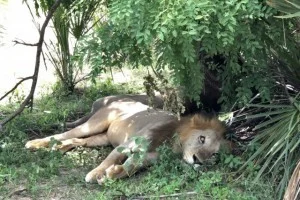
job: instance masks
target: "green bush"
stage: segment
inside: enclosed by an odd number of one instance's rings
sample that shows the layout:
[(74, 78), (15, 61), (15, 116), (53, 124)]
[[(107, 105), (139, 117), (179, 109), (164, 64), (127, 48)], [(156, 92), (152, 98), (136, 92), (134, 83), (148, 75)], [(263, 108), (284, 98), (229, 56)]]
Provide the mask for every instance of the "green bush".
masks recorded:
[[(204, 68), (217, 71), (217, 75), (222, 84), (222, 96), (219, 101), (224, 103), (225, 107), (230, 107), (234, 104), (240, 106), (245, 105), (257, 91), (260, 92), (262, 101), (269, 100), (273, 92), (272, 87), (274, 80), (270, 73), (269, 62), (271, 55), (270, 45), (274, 50), (284, 45), (282, 38), (284, 37), (281, 21), (271, 17), (276, 12), (259, 0), (251, 1), (246, 0), (240, 1), (235, 0), (227, 1), (212, 1), (208, 0), (202, 1), (183, 0), (175, 1), (161, 1), (157, 2), (141, 0), (135, 1), (131, 0), (125, 1), (117, 0), (107, 4), (108, 15), (106, 20), (98, 25), (90, 35), (82, 39), (77, 50), (76, 59), (90, 64), (94, 76), (114, 66), (123, 67), (125, 63), (136, 67), (141, 66), (153, 68), (159, 71), (169, 67), (172, 71), (171, 77), (167, 77), (174, 85), (179, 86), (185, 91), (185, 95), (198, 101), (204, 79)], [(214, 59), (218, 54), (222, 59), (221, 63), (208, 63), (209, 58)], [(285, 42), (292, 44), (293, 39), (289, 37)], [(287, 31), (286, 35), (292, 33), (293, 25)]]

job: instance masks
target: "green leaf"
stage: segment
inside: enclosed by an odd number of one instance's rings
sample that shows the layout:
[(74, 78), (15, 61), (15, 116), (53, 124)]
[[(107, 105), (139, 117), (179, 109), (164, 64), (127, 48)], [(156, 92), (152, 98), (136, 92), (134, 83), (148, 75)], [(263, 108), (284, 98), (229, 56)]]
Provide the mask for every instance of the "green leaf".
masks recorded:
[(134, 154), (133, 155), (133, 159), (136, 161), (140, 161), (141, 157), (141, 154), (136, 154), (138, 153)]
[(137, 40), (137, 44), (139, 44), (143, 42), (144, 38), (140, 38)]
[(233, 32), (234, 32), (234, 30), (232, 26), (230, 25), (227, 26), (230, 31)]
[(161, 31), (165, 34), (167, 34), (168, 31), (166, 27), (161, 27)]
[(178, 31), (174, 30), (173, 29), (172, 34), (176, 39), (177, 35), (177, 32)]
[(197, 15), (195, 18), (195, 20), (199, 20), (203, 18), (203, 15)]
[(153, 29), (157, 29), (157, 27), (161, 24), (158, 22), (154, 24)]
[(209, 29), (205, 29), (204, 32), (208, 34), (212, 33), (211, 32)]
[(140, 145), (142, 143), (143, 139), (142, 137), (136, 137), (135, 136), (134, 141), (136, 145)]
[(196, 30), (194, 29), (192, 30), (191, 30), (188, 32), (190, 36), (191, 35), (197, 35), (198, 34)]
[(158, 32), (158, 38), (163, 41), (164, 41), (164, 36), (162, 32)]
[(224, 163), (227, 164), (231, 162), (232, 158), (233, 157), (229, 156), (225, 159)]
[(122, 146), (121, 147), (117, 147), (117, 150), (119, 153), (123, 153), (126, 148)]

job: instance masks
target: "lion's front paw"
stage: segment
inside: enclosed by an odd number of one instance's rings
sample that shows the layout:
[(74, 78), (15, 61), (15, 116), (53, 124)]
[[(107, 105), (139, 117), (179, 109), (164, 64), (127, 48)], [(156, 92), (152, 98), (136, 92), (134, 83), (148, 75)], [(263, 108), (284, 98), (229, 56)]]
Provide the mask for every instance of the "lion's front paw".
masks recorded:
[(44, 147), (48, 147), (49, 143), (50, 142), (44, 139), (36, 139), (34, 140), (28, 141), (25, 146), (26, 148), (31, 149), (38, 149)]
[(101, 183), (99, 183), (99, 179), (100, 180), (104, 180), (105, 176), (105, 172), (101, 170), (95, 169), (91, 171), (86, 175), (85, 180), (85, 181), (89, 183), (93, 183), (98, 182), (100, 185)]
[(127, 174), (126, 170), (125, 170), (123, 165), (114, 165), (112, 166), (106, 170), (106, 174), (107, 178), (111, 178), (113, 179), (117, 178), (121, 178), (127, 175)]

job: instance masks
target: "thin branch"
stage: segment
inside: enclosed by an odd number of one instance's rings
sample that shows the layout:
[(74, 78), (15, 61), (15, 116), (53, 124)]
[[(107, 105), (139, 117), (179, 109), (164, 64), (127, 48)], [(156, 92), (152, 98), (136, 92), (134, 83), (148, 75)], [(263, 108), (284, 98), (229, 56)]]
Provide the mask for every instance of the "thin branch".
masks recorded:
[(84, 77), (78, 78), (75, 82), (74, 80), (74, 85), (78, 84), (79, 82), (84, 81), (90, 79), (91, 75), (91, 73), (89, 73), (83, 76)]
[(174, 197), (184, 196), (191, 195), (197, 195), (197, 192), (193, 191), (192, 192), (178, 193), (176, 193), (168, 195), (152, 196), (142, 196), (131, 198), (134, 200), (150, 199), (158, 199), (156, 198), (160, 199)]
[(16, 44), (14, 45), (19, 44), (27, 46), (36, 46), (39, 44), (37, 43), (32, 43), (34, 44), (30, 43), (27, 43), (23, 41), (14, 40), (12, 41)]
[(59, 6), (62, 0), (56, 0), (55, 2), (50, 9), (48, 13), (40, 31), (40, 35), (39, 40), (37, 44), (36, 60), (35, 63), (34, 73), (32, 77), (32, 83), (30, 92), (26, 98), (21, 104), (19, 108), (12, 114), (11, 115), (0, 122), (0, 128), (10, 121), (23, 112), (23, 111), (26, 107), (28, 105), (32, 106), (33, 102), (34, 94), (37, 83), (39, 71), (40, 63), (40, 59), (42, 52), (42, 48), (44, 40), (45, 31), (48, 24), (54, 13)]
[(95, 22), (89, 27), (84, 31), (82, 35), (84, 35), (88, 33), (96, 24), (98, 24), (99, 21), (103, 19), (102, 18), (105, 16), (102, 17), (97, 20), (95, 21), (97, 22)]
[(42, 55), (43, 61), (46, 71), (48, 70), (47, 64), (45, 56), (44, 51), (42, 51)]
[(280, 75), (279, 79), (280, 78), (281, 85), (283, 86), (284, 90), (285, 93), (288, 98), (289, 101), (292, 106), (294, 102), (293, 101), (288, 91), (288, 89), (284, 79), (284, 76), (283, 76), (280, 68), (278, 66), (277, 69)]
[(0, 99), (0, 102), (2, 100), (16, 89), (21, 83), (25, 81), (33, 78), (33, 76), (28, 76), (30, 77), (23, 78), (18, 82), (16, 83), (14, 87), (3, 95)]
[[(77, 68), (75, 72), (75, 76), (74, 74), (72, 81), (74, 84), (75, 85), (77, 84), (75, 83), (77, 78), (80, 71), (82, 72), (83, 71), (79, 68)], [(71, 66), (74, 67), (74, 66), (75, 65)], [(78, 82), (77, 81), (77, 83), (78, 83)]]
[[(248, 104), (250, 104), (256, 99), (259, 97), (260, 97), (260, 93), (257, 93), (254, 97), (249, 100)], [(237, 116), (239, 116), (248, 106), (247, 105), (245, 106), (241, 109), (239, 111), (236, 115)]]
[(109, 66), (111, 76), (113, 83), (114, 81), (114, 80), (112, 68), (113, 67)]
[[(51, 63), (52, 63), (53, 67), (54, 67), (57, 74), (63, 83), (64, 81), (65, 83), (65, 79), (59, 67), (63, 65), (63, 63), (58, 63), (61, 61), (57, 61), (51, 52), (50, 47), (46, 42), (44, 42), (46, 49), (47, 47), (48, 53), (46, 53), (46, 55)], [(60, 55), (59, 50), (56, 49), (55, 46), (51, 40), (50, 39), (50, 44), (52, 47), (52, 51), (54, 51), (56, 55)]]
[(34, 15), (27, 1), (22, 1), (25, 2), (26, 5), (31, 15), (33, 22), (35, 26), (35, 27), (40, 34), (40, 27), (37, 21), (36, 20)]

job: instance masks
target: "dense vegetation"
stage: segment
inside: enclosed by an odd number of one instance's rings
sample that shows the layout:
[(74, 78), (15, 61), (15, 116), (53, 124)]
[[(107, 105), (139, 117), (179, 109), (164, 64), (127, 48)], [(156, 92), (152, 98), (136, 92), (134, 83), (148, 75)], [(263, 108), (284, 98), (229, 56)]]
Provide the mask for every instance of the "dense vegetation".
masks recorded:
[[(282, 197), (292, 172), (300, 158), (299, 126), (300, 120), (300, 69), (299, 0), (286, 1), (274, 0), (266, 2), (261, 0), (231, 0), (227, 1), (215, 0), (179, 0), (175, 1), (121, 0), (109, 1), (87, 0), (63, 1), (52, 19), (57, 37), (57, 44), (52, 44), (53, 49), (47, 53), (57, 72), (61, 84), (65, 91), (74, 92), (75, 85), (82, 79), (89, 78), (93, 83), (98, 83), (98, 75), (119, 68), (129, 67), (146, 69), (154, 72), (156, 80), (148, 83), (153, 88), (166, 93), (172, 88), (178, 88), (180, 97), (202, 102), (199, 94), (207, 92), (207, 85), (216, 85), (211, 93), (219, 93), (218, 103), (222, 104), (222, 111), (230, 114), (228, 121), (234, 131), (229, 136), (239, 144), (241, 135), (251, 133), (256, 136), (252, 142), (246, 145), (241, 143), (241, 149), (249, 149), (240, 157), (229, 156), (223, 160), (227, 167), (237, 170), (243, 181), (271, 179), (278, 186), (276, 192), (278, 198)], [(219, 185), (214, 182), (205, 189), (202, 183), (200, 191), (215, 191), (211, 187), (218, 186), (216, 194), (203, 194), (214, 198), (225, 199), (214, 195), (226, 193), (225, 198), (231, 199), (231, 189)], [(38, 127), (42, 124), (34, 125), (27, 117), (33, 115), (27, 112), (24, 116), (11, 124), (3, 131), (10, 133), (13, 129), (25, 131), (13, 126), (25, 120), (23, 126)], [(54, 1), (50, 0), (34, 0), (37, 14), (47, 13)], [(65, 114), (55, 110), (54, 121), (46, 120), (48, 125), (65, 121), (72, 109), (66, 109)], [(230, 180), (236, 178), (233, 174), (226, 177), (215, 172), (217, 183), (233, 184)], [(170, 189), (170, 193), (177, 191), (190, 191), (185, 186), (178, 185)], [(77, 71), (88, 68), (88, 77), (77, 78)], [(197, 179), (204, 177), (188, 172), (183, 172)], [(135, 193), (147, 193), (147, 191), (135, 192), (131, 188), (129, 193), (125, 192), (129, 196)], [(8, 139), (20, 136), (5, 134)], [(165, 71), (170, 72), (163, 77)], [(164, 189), (162, 193), (169, 193)]]

